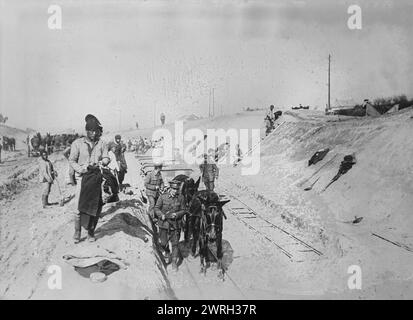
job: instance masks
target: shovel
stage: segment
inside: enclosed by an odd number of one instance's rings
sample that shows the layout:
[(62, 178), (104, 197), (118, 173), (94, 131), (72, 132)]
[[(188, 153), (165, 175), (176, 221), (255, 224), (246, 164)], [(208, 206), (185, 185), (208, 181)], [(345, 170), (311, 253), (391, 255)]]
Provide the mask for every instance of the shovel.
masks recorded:
[(338, 179), (341, 175), (339, 172), (327, 185), (321, 192), (327, 191), (326, 190), (327, 188), (336, 181), (338, 180)]
[(359, 217), (355, 216), (355, 219), (351, 222), (354, 224), (356, 224), (362, 221), (363, 217)]
[(304, 191), (308, 191), (312, 189), (314, 185), (315, 185), (320, 178), (319, 176), (310, 186), (305, 188)]
[(355, 216), (356, 217), (352, 220), (348, 221), (338, 221), (342, 223), (352, 224), (356, 224), (360, 223), (363, 219), (363, 217), (359, 217)]

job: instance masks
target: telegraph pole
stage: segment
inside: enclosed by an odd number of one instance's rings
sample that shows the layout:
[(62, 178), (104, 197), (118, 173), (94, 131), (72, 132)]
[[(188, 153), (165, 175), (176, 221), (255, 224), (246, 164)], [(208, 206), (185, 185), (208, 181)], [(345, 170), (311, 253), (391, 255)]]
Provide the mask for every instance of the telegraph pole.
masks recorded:
[(328, 110), (332, 109), (331, 108), (330, 99), (330, 70), (331, 60), (331, 56), (329, 53), (328, 62)]
[(154, 108), (154, 112), (153, 116), (154, 120), (154, 127), (156, 127), (156, 104), (155, 102)]
[(214, 118), (215, 112), (215, 106), (214, 101), (215, 103), (214, 98), (214, 92), (215, 88), (212, 88), (212, 115)]
[(208, 114), (208, 118), (212, 117), (211, 116), (211, 88), (209, 88), (209, 103), (208, 108), (209, 106)]

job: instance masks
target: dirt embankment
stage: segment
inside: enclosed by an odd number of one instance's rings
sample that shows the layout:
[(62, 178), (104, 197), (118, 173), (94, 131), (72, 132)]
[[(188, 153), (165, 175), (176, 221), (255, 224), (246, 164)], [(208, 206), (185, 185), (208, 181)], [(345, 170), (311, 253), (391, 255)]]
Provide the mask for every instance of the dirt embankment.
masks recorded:
[[(412, 110), (404, 110), (400, 113), (373, 119), (350, 119), (343, 121), (320, 115), (300, 114), (300, 119), (289, 113), (278, 120), (286, 121), (275, 134), (261, 143), (260, 174), (242, 177), (240, 167), (222, 166), (217, 184), (218, 190), (238, 197), (266, 219), (320, 250), (323, 255), (315, 260), (305, 260), (299, 263), (288, 261), (270, 244), (231, 217), (226, 221), (224, 237), (231, 245), (234, 257), (228, 270), (243, 292), (252, 292), (261, 298), (320, 298), (413, 298), (413, 279), (410, 268), (413, 262), (412, 218), (411, 214), (413, 185), (411, 175), (413, 150), (409, 138), (412, 134)], [(0, 296), (4, 298), (86, 298), (103, 299), (110, 298), (143, 299), (174, 298), (165, 268), (152, 245), (145, 214), (146, 206), (140, 202), (138, 188), (142, 186), (135, 158), (129, 153), (129, 170), (125, 182), (131, 185), (134, 195), (122, 195), (119, 204), (106, 207), (96, 233), (98, 240), (93, 244), (82, 242), (80, 248), (104, 250), (114, 255), (128, 267), (110, 275), (105, 283), (97, 284), (81, 276), (62, 260), (62, 256), (72, 252), (77, 247), (72, 244), (72, 204), (43, 210), (40, 205), (41, 189), (36, 179), (36, 162), (21, 155), (0, 166), (2, 181), (18, 185), (1, 199), (0, 263), (3, 271), (0, 278)], [(262, 128), (262, 114), (244, 114), (237, 116), (188, 122), (184, 127), (217, 128)], [(172, 279), (172, 287), (178, 288), (177, 296), (183, 298), (195, 298), (193, 279), (188, 279), (186, 268), (182, 268)], [(343, 156), (355, 152), (357, 162), (350, 171), (341, 177), (325, 191), (322, 190), (337, 172)], [(361, 266), (363, 278), (363, 291), (351, 291), (348, 287), (348, 268), (353, 265)], [(62, 267), (63, 289), (59, 291), (49, 289), (47, 268), (52, 264)], [(215, 276), (206, 279), (211, 289), (211, 296), (219, 290), (222, 299), (234, 297), (233, 288), (223, 289), (223, 284), (216, 281)], [(59, 180), (62, 186), (68, 163), (61, 155), (53, 155), (52, 159), (60, 175)], [(331, 148), (325, 159), (314, 166), (308, 167), (308, 161), (315, 151), (326, 147)], [(51, 196), (52, 202), (60, 198), (54, 187)], [(74, 192), (73, 187), (66, 187), (62, 190), (66, 195)], [(319, 178), (310, 192), (302, 190)], [(355, 216), (364, 218), (359, 224), (351, 224)], [(282, 245), (281, 238), (274, 237), (274, 241)], [(198, 296), (209, 297), (208, 290)], [(196, 167), (193, 175), (199, 176)]]
[[(279, 119), (278, 123), (286, 122), (275, 133), (261, 144), (260, 164), (261, 168), (259, 174), (242, 177), (240, 167), (220, 165), (220, 176), (216, 188), (224, 187), (231, 194), (241, 198), (269, 221), (281, 226), (299, 238), (311, 244), (323, 253), (322, 259), (316, 262), (306, 262), (296, 266), (291, 264), (284, 270), (290, 281), (281, 285), (286, 291), (290, 290), (292, 278), (301, 284), (293, 291), (300, 295), (307, 286), (309, 294), (319, 287), (316, 296), (362, 298), (377, 296), (384, 297), (413, 297), (410, 266), (413, 262), (412, 255), (408, 249), (413, 247), (412, 230), (413, 222), (409, 211), (413, 203), (410, 195), (413, 187), (412, 178), (405, 172), (411, 172), (413, 149), (409, 140), (412, 133), (412, 109), (391, 115), (375, 118), (346, 118), (334, 116), (325, 116), (319, 112), (300, 112), (298, 116), (292, 112), (288, 112)], [(262, 113), (245, 113), (235, 116), (200, 120), (185, 123), (184, 130), (195, 126), (204, 130), (208, 128), (253, 128), (262, 130)], [(363, 291), (349, 294), (348, 284), (348, 267), (359, 264), (363, 272)], [(325, 191), (323, 189), (337, 173), (344, 156), (354, 153), (358, 162), (349, 172), (342, 176)], [(315, 152), (323, 148), (331, 149), (324, 160), (313, 166), (308, 167), (308, 161)], [(351, 223), (356, 217), (364, 217), (358, 225)], [(303, 190), (318, 179), (311, 191)], [(393, 241), (396, 245), (373, 235), (373, 233)], [(274, 277), (269, 272), (268, 277)]]
[[(355, 215), (362, 216), (375, 226), (382, 225), (383, 222), (399, 225), (400, 230), (407, 231), (405, 221), (413, 222), (409, 213), (413, 200), (408, 196), (413, 190), (413, 177), (405, 173), (411, 172), (413, 151), (409, 138), (413, 132), (411, 115), (413, 114), (411, 109), (393, 116), (373, 119), (355, 119), (343, 122), (314, 123), (304, 121), (284, 124), (277, 133), (265, 142), (262, 147), (262, 162), (261, 171), (267, 173), (270, 169), (273, 180), (281, 182), (266, 190), (268, 194), (277, 193), (279, 198), (284, 204), (293, 203), (298, 192), (304, 200), (316, 200), (318, 212), (324, 213), (323, 220), (328, 218), (345, 221), (351, 220)], [(355, 153), (357, 164), (324, 192), (324, 187), (328, 184), (337, 172), (344, 155)], [(303, 187), (319, 178), (312, 191), (303, 193), (301, 188), (302, 182), (336, 154), (335, 159), (305, 184)], [(315, 151), (327, 147), (331, 150), (323, 161), (309, 168), (307, 162)], [(285, 190), (285, 181), (290, 185), (292, 194)], [(276, 185), (282, 185), (283, 191)]]
[[(413, 235), (411, 231), (413, 226), (413, 218), (411, 214), (413, 185), (412, 166), (413, 148), (409, 137), (413, 134), (412, 118), (413, 110), (409, 109), (394, 115), (376, 118), (351, 119), (344, 121), (332, 121), (326, 117), (324, 121), (303, 115), (283, 124), (276, 133), (263, 142), (261, 148), (261, 169), (259, 174), (254, 176), (241, 176), (238, 167), (224, 171), (222, 179), (231, 181), (232, 191), (264, 205), (268, 217), (275, 219), (280, 218), (313, 243), (322, 245), (326, 256), (330, 261), (326, 267), (329, 271), (327, 277), (331, 279), (330, 289), (335, 290), (338, 278), (345, 279), (348, 265), (360, 265), (364, 273), (366, 287), (394, 286), (394, 282), (404, 279), (411, 283), (411, 272), (407, 266), (413, 262)], [(337, 173), (344, 156), (354, 153), (358, 161), (349, 172), (342, 176), (327, 189), (323, 190)], [(308, 166), (308, 161), (315, 152), (323, 148), (331, 148), (325, 159), (314, 166)], [(400, 291), (400, 297), (413, 296), (412, 285), (395, 285)], [(359, 224), (351, 224), (356, 216), (364, 218)], [(311, 191), (303, 191), (305, 187), (309, 186), (318, 179)], [(395, 245), (372, 234), (379, 235), (401, 246)], [(378, 291), (382, 296), (386, 297), (385, 291)]]

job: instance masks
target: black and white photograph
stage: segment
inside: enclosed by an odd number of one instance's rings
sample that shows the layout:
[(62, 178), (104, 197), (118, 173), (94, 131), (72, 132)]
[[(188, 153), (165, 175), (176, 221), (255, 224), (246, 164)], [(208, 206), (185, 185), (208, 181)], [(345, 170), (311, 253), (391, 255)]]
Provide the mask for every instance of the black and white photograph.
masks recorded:
[[(254, 300), (413, 300), (413, 1), (407, 0), (9, 0), (0, 1), (0, 300), (155, 300), (151, 315), (172, 318), (200, 315), (263, 315)], [(188, 300), (204, 303), (195, 308)], [(176, 307), (177, 300), (188, 305)]]

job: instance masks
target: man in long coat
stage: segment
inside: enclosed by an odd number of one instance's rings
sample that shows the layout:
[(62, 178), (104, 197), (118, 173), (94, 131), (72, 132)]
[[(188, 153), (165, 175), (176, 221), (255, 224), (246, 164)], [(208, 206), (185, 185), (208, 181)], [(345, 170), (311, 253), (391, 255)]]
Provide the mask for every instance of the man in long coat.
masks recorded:
[[(80, 210), (81, 205), (87, 203), (87, 201), (80, 201), (81, 193), (84, 188), (82, 198), (84, 199), (86, 189), (94, 200), (99, 197), (99, 187), (101, 191), (101, 185), (98, 186), (99, 177), (96, 169), (103, 158), (108, 158), (107, 146), (100, 138), (103, 129), (97, 118), (92, 115), (87, 115), (85, 119), (86, 123), (85, 129), (87, 136), (78, 138), (72, 143), (69, 158), (69, 162), (75, 172), (77, 182), (74, 203), (76, 207), (74, 211), (75, 217), (75, 225), (74, 242), (77, 243), (80, 241), (81, 233), (81, 214), (83, 214), (84, 220), (89, 222), (85, 224), (88, 231), (88, 241), (95, 241), (94, 232), (103, 205), (103, 201), (95, 201), (94, 216)], [(86, 174), (88, 177), (88, 181), (96, 184), (92, 188), (90, 183), (86, 186), (82, 186), (82, 179)]]

